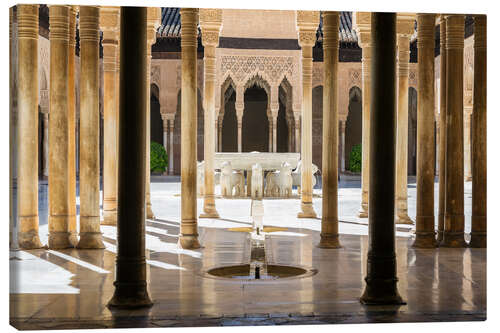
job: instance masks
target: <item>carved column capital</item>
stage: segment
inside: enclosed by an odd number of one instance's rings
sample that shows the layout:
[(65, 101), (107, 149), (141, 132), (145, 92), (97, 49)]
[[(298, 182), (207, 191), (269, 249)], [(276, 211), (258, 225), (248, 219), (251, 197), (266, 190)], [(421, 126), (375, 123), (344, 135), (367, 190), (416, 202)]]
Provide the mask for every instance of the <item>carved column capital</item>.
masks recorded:
[(313, 47), (316, 42), (316, 33), (319, 23), (319, 11), (300, 11), (300, 10), (296, 12), (296, 24), (299, 35), (298, 42), (301, 47)]
[(80, 41), (83, 42), (89, 41), (90, 42), (99, 42), (99, 7), (95, 6), (80, 6), (80, 14), (79, 25), (80, 29), (79, 32)]
[[(353, 20), (352, 24), (353, 30), (355, 30), (357, 34), (358, 38), (358, 44), (362, 49), (366, 48), (371, 47), (371, 12), (355, 12), (353, 16)], [(363, 53), (363, 57), (365, 56)]]
[(332, 49), (339, 48), (339, 12), (326, 11), (322, 13), (323, 17), (323, 49)]
[(17, 8), (17, 22), (18, 32), (17, 34), (19, 39), (38, 39), (39, 24), (38, 21), (38, 5), (18, 5)]
[(181, 31), (181, 47), (197, 47), (197, 36), (198, 30), (197, 32), (198, 18), (198, 8), (180, 8), (181, 20), (182, 27)]
[(464, 23), (465, 15), (445, 15), (446, 25), (446, 50), (457, 49), (462, 49), (463, 51), (464, 45)]
[[(49, 37), (50, 41), (58, 41), (69, 42), (69, 12), (70, 6), (60, 5), (49, 5), (50, 28), (50, 32)], [(82, 40), (82, 33), (81, 31), (82, 27), (82, 23), (80, 19), (80, 40)]]

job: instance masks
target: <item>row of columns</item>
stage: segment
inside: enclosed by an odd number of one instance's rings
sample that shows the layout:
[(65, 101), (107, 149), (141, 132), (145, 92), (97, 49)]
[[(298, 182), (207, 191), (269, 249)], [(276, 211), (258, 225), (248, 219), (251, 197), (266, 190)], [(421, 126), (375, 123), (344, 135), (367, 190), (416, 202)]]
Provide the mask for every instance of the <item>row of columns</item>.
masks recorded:
[[(76, 213), (75, 102), (75, 56), (76, 6), (49, 6), (50, 37), (50, 86), (49, 97), (50, 119), (48, 123), (49, 145), (49, 235), (48, 244), (49, 248), (66, 248), (76, 246), (80, 248), (103, 248), (99, 219), (99, 132), (98, 87), (99, 17), (99, 8), (94, 6), (80, 6), (80, 57), (81, 61), (80, 110), (80, 219), (79, 241), (76, 232)], [(38, 147), (37, 143), (38, 123), (38, 5), (18, 5), (18, 57), (19, 67), (18, 104), (19, 122), (17, 131), (19, 152), (18, 175), (18, 207), (19, 217), (18, 246), (27, 249), (42, 247), (38, 233), (38, 175), (32, 170), (38, 170)]]
[(473, 153), (473, 188), (472, 199), (473, 203), (471, 240), (469, 244), (465, 241), (464, 191), (464, 116), (463, 89), (464, 15), (440, 15), (441, 55), (441, 75), (439, 159), (439, 201), (437, 238), (435, 238), (434, 213), (434, 157), (432, 150), (434, 143), (433, 125), (434, 121), (434, 38), (435, 14), (417, 14), (418, 32), (418, 73), (419, 77), (418, 86), (417, 153), (417, 214), (416, 237), (413, 246), (426, 248), (439, 246), (444, 247), (486, 247), (486, 88), (486, 32), (485, 15), (474, 16), (474, 84), (472, 149)]

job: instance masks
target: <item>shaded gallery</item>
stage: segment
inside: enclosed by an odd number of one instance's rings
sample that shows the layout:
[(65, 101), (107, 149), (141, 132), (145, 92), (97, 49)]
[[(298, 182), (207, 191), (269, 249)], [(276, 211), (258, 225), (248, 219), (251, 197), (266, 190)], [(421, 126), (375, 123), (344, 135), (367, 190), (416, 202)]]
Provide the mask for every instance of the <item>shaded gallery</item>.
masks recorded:
[(486, 319), (486, 15), (131, 7), (21, 4), (10, 8), (10, 324), (19, 329), (96, 328), (441, 321), (480, 321)]

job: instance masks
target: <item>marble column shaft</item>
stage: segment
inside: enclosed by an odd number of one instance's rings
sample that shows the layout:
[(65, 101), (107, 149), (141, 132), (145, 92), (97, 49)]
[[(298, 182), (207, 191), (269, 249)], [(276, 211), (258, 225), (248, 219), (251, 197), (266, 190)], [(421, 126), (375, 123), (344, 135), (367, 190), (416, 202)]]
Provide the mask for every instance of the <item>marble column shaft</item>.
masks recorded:
[(146, 170), (146, 165), (144, 155), (146, 151), (146, 100), (151, 97), (147, 95), (146, 82), (148, 77), (146, 47), (147, 42), (146, 31), (147, 7), (120, 7), (120, 44), (122, 49), (121, 56), (120, 87), (119, 146), (128, 148), (118, 150), (119, 160), (126, 161), (118, 170), (117, 251), (114, 294), (107, 306), (121, 308), (134, 308), (151, 306), (152, 302), (147, 292), (147, 273), (145, 251), (145, 186), (144, 177)]
[(215, 131), (215, 120), (216, 116), (215, 101), (216, 60), (215, 54), (215, 50), (218, 44), (220, 25), (213, 28), (211, 26), (212, 21), (205, 21), (212, 16), (207, 14), (211, 12), (220, 13), (216, 10), (212, 9), (201, 9), (200, 17), (200, 21), (203, 21), (202, 28), (202, 40), (204, 47), (204, 102), (205, 106), (204, 119), (204, 193), (203, 212), (199, 217), (210, 218), (218, 218), (219, 216), (215, 204), (214, 183)]
[(446, 81), (447, 83), (446, 74), (447, 69), (446, 60), (446, 22), (443, 15), (440, 15), (440, 86), (439, 91), (440, 95), (439, 116), (440, 129), (439, 138), (439, 157), (438, 155), (439, 163), (439, 193), (438, 216), (438, 225), (437, 240), (439, 244), (443, 238), (444, 224), (445, 205), (446, 187), (446, 133), (447, 129), (446, 120)]
[(41, 247), (38, 231), (38, 149), (38, 42), (38, 22), (38, 5), (29, 5), (19, 4), (17, 8), (18, 38), (18, 69), (17, 104), (18, 119), (17, 142), (18, 146), (17, 179), (18, 246), (23, 249), (32, 249)]
[(434, 128), (434, 107), (435, 103), (434, 94), (434, 40), (435, 14), (417, 14), (418, 38), (417, 42), (418, 52), (418, 88), (417, 133), (417, 166), (416, 231), (416, 237), (412, 247), (423, 248), (431, 248), (436, 246), (434, 223), (434, 172), (435, 164), (434, 147), (435, 143)]
[(48, 244), (49, 248), (55, 249), (72, 247), (69, 230), (69, 179), (68, 160), (69, 146), (68, 113), (69, 108), (68, 101), (68, 72), (69, 26), (70, 6), (49, 6), (50, 42), (50, 110), (49, 133), (49, 175), (48, 179), (49, 215), (49, 235)]
[(75, 131), (76, 107), (75, 74), (75, 58), (76, 36), (76, 18), (77, 6), (70, 6), (69, 28), (68, 71), (68, 165), (69, 187), (68, 191), (69, 209), (68, 227), (70, 234), (70, 242), (72, 246), (76, 246), (78, 241), (76, 227), (76, 144)]
[[(168, 128), (169, 130), (168, 123), (168, 119), (166, 118), (162, 115), (163, 134), (163, 146), (166, 152), (168, 152)], [(166, 171), (168, 171), (167, 169)]]
[(237, 119), (237, 138), (238, 148), (238, 152), (242, 152), (242, 121), (244, 109), (244, 107), (242, 103), (237, 105), (235, 104)]
[(346, 120), (340, 120), (339, 125), (340, 136), (339, 134), (340, 139), (339, 152), (340, 156), (339, 161), (340, 165), (339, 168), (340, 172), (345, 172), (345, 134)]
[(296, 117), (295, 122), (294, 128), (295, 130), (295, 152), (300, 153), (301, 146), (300, 131), (300, 119), (297, 119)]
[(16, 62), (17, 56), (17, 47), (16, 42), (17, 40), (16, 25), (14, 21), (14, 8), (13, 6), (9, 8), (9, 97), (9, 152), (9, 249), (17, 249), (18, 245), (16, 232), (17, 218), (15, 206), (17, 201), (14, 192), (14, 180), (16, 177), (15, 172), (17, 168), (17, 156), (16, 152), (17, 148), (17, 132), (15, 102), (14, 101), (17, 95), (15, 87), (15, 82), (17, 82), (17, 66)]
[(297, 11), (297, 24), (299, 32), (299, 45), (301, 46), (302, 64), (302, 120), (301, 124), (302, 128), (301, 133), (301, 210), (298, 214), (298, 218), (316, 218), (316, 213), (313, 207), (312, 198), (313, 194), (312, 179), (313, 176), (312, 171), (312, 76), (313, 58), (312, 49), (316, 41), (316, 29), (319, 22), (319, 12), (306, 12)]
[[(370, 76), (371, 60), (371, 42), (364, 41), (361, 46), (362, 48), (362, 170), (361, 174), (362, 200), (360, 209), (358, 213), (359, 217), (364, 218), (368, 217), (369, 185), (370, 161), (369, 157), (370, 151), (370, 90), (371, 80)], [(369, 31), (364, 33), (369, 36)]]
[(447, 127), (446, 136), (446, 187), (445, 206), (444, 229), (443, 240), (440, 246), (447, 247), (465, 247), (466, 243), (464, 239), (464, 180), (463, 109), (463, 63), (464, 41), (464, 15), (446, 15), (446, 64), (447, 68), (446, 85), (446, 109), (447, 115), (446, 123)]
[(396, 162), (396, 215), (395, 222), (402, 224), (414, 224), (408, 215), (407, 188), (408, 136), (408, 80), (410, 53), (409, 48), (410, 40), (410, 36), (406, 34), (398, 34), (397, 38), (398, 46), (398, 82), (397, 127)]
[(277, 152), (277, 125), (278, 109), (272, 109), (272, 150), (273, 152)]
[(395, 235), (394, 212), (395, 187), (396, 109), (396, 13), (371, 13), (371, 32), (373, 47), (373, 62), (371, 67), (372, 79), (371, 86), (370, 153), (369, 246), (367, 261), (366, 287), (360, 301), (366, 305), (405, 304), (397, 291), (397, 270), (395, 248)]
[(100, 219), (99, 144), (99, 60), (99, 6), (80, 6), (80, 17), (79, 21), (80, 31), (80, 131), (80, 240), (78, 244), (78, 248), (104, 248), (100, 226)]
[(42, 174), (43, 172), (43, 176), (48, 178), (48, 174), (49, 172), (48, 168), (49, 162), (48, 164), (49, 154), (49, 116), (48, 109), (47, 107), (45, 108), (41, 108), (41, 110), (43, 114), (43, 141), (42, 143), (43, 151), (38, 153), (43, 154), (42, 158), (43, 168)]
[(170, 119), (169, 120), (169, 167), (169, 174), (173, 176), (174, 170), (174, 153), (173, 149), (174, 139), (174, 119), (172, 118)]
[(197, 108), (197, 41), (198, 9), (194, 8), (183, 8), (180, 10), (182, 27), (181, 34), (181, 55), (182, 59), (181, 98), (181, 168), (181, 224), (180, 229), (179, 244), (182, 248), (195, 249), (201, 247), (198, 238), (197, 211)]
[[(116, 225), (117, 221), (117, 147), (117, 129), (118, 125), (117, 118), (117, 101), (119, 92), (117, 88), (117, 79), (119, 75), (117, 68), (117, 55), (119, 15), (119, 8), (113, 7), (102, 7), (100, 13), (101, 25), (103, 32), (103, 66), (104, 76), (103, 85), (104, 137), (103, 186), (103, 219), (102, 224), (107, 225)], [(110, 20), (109, 25), (103, 26), (103, 24), (106, 20)]]
[(475, 15), (474, 20), (474, 83), (472, 123), (473, 128), (472, 133), (472, 212), (471, 238), (470, 247), (476, 247), (485, 248), (487, 244), (487, 172), (487, 86), (487, 74), (486, 15)]
[(339, 12), (323, 12), (323, 42), (324, 64), (325, 71), (324, 76), (323, 101), (322, 166), (322, 212), (320, 242), (318, 247), (323, 248), (337, 248), (341, 247), (339, 240), (338, 227), (338, 127), (338, 85), (337, 81), (339, 42), (338, 38), (339, 22)]
[(152, 209), (150, 190), (150, 177), (151, 173), (150, 168), (150, 163), (151, 129), (151, 123), (150, 125), (151, 117), (150, 103), (151, 85), (151, 70), (152, 46), (156, 40), (156, 28), (155, 24), (156, 20), (157, 8), (149, 7), (148, 10), (148, 28), (147, 35), (148, 33), (147, 46), (147, 70), (148, 74), (146, 80), (147, 86), (146, 86), (148, 98), (146, 100), (146, 136), (147, 140), (146, 149), (146, 169), (145, 173), (146, 193), (146, 217), (149, 219), (155, 219)]

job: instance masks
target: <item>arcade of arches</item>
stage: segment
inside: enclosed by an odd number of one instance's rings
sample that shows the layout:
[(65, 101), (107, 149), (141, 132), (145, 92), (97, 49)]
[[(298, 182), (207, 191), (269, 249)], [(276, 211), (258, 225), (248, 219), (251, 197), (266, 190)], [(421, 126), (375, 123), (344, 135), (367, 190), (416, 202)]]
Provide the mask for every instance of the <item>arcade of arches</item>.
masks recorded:
[[(153, 307), (146, 321), (185, 316), (192, 325), (205, 315), (211, 318), (207, 325), (224, 323), (229, 314), (240, 319), (261, 311), (274, 324), (275, 304), (290, 304), (289, 317), (306, 318), (311, 312), (318, 322), (341, 322), (346, 314), (355, 322), (373, 322), (390, 315), (393, 321), (427, 321), (421, 314), (436, 313), (438, 320), (484, 320), (486, 310), (486, 15), (158, 8), (23, 4), (10, 8), (10, 129), (17, 135), (11, 135), (10, 174), (11, 185), (10, 224), (11, 267), (18, 276), (11, 290), (11, 319), (18, 327), (31, 328), (30, 321), (47, 320), (52, 312), (79, 325), (80, 318), (94, 318), (112, 327), (128, 316), (145, 316), (134, 308)], [(301, 266), (309, 275), (274, 281), (226, 281), (206, 277), (212, 267), (245, 263), (254, 249), (243, 244), (259, 234), (258, 213), (261, 206), (265, 223), (278, 229), (263, 236), (269, 263)], [(165, 175), (151, 176), (149, 140), (163, 144), (170, 160)], [(47, 273), (56, 282), (33, 284), (21, 275), (36, 268)], [(353, 147), (362, 144), (361, 173), (349, 172)], [(275, 181), (280, 199), (261, 194)], [(234, 289), (248, 283), (250, 292)], [(246, 232), (251, 217), (253, 221), (250, 237)], [(244, 189), (229, 200), (238, 186)], [(229, 196), (222, 187), (231, 187)]]

